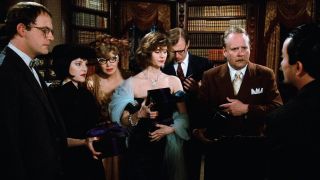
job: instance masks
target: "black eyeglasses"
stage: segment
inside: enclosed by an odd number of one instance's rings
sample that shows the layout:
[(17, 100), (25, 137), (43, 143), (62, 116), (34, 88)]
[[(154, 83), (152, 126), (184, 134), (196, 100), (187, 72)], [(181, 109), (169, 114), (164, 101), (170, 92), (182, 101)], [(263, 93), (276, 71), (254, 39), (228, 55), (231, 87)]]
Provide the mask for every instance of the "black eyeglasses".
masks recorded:
[(47, 27), (42, 27), (32, 26), (28, 26), (31, 28), (35, 28), (41, 31), (42, 31), (42, 32), (46, 38), (48, 36), (51, 31), (52, 36), (54, 33), (55, 32), (51, 29)]
[(119, 56), (117, 55), (109, 58), (97, 58), (97, 61), (101, 64), (106, 64), (108, 62), (112, 63), (116, 62), (119, 58)]
[(179, 55), (183, 55), (184, 54), (186, 50), (187, 44), (185, 44), (185, 46), (183, 50), (178, 50), (170, 52), (174, 54), (178, 53)]

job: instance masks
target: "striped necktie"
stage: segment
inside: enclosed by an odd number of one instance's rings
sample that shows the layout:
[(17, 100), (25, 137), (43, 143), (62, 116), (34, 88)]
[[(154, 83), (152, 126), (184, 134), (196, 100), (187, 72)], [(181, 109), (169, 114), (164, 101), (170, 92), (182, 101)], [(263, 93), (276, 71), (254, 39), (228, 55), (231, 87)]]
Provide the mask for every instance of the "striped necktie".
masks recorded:
[(184, 75), (182, 68), (181, 63), (178, 63), (177, 74), (178, 78), (182, 81), (180, 82), (183, 82), (185, 78)]

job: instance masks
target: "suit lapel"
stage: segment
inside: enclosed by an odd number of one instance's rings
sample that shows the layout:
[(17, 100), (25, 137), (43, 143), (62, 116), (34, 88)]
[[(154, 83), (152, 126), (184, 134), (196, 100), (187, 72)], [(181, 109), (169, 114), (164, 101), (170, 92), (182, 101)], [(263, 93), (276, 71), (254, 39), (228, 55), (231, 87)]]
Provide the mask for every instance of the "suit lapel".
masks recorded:
[[(30, 86), (31, 90), (32, 89), (36, 96), (44, 106), (54, 121), (55, 119), (55, 117), (53, 113), (48, 99), (43, 90), (40, 86), (38, 82), (29, 68), (23, 61), (20, 57), (9, 48), (8, 48), (7, 52), (9, 56), (14, 56), (9, 60), (16, 64), (16, 66), (19, 70), (19, 71), (23, 73), (23, 76)], [(39, 79), (40, 77), (40, 82), (43, 81), (38, 73)], [(42, 83), (42, 85), (45, 89), (45, 83)]]
[(191, 57), (193, 57), (190, 53), (189, 56), (189, 62), (187, 70), (186, 77), (187, 77), (193, 74), (193, 67), (195, 67), (195, 63), (193, 58)]
[(225, 95), (224, 97), (233, 97), (231, 98), (235, 97), (233, 89), (232, 81), (231, 81), (229, 68), (228, 67), (226, 62), (225, 64), (221, 65), (222, 70), (220, 72), (219, 77), (223, 80), (219, 80), (218, 82), (222, 82), (221, 86), (225, 86), (227, 88), (225, 88), (226, 90), (224, 91)]

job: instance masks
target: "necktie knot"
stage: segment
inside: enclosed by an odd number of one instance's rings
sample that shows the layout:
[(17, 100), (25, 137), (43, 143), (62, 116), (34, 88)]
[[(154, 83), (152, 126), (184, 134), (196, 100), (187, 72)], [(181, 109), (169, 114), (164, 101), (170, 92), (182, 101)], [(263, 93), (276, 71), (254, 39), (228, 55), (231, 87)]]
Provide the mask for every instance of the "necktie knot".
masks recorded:
[(239, 71), (238, 70), (235, 74), (235, 80), (236, 80), (240, 79), (241, 81), (241, 77), (242, 73)]
[(235, 74), (235, 76), (233, 82), (234, 94), (237, 95), (239, 91), (242, 81), (242, 73), (239, 71), (238, 70)]
[(39, 59), (35, 58), (36, 59), (32, 59), (29, 64), (30, 69), (31, 69), (39, 65)]

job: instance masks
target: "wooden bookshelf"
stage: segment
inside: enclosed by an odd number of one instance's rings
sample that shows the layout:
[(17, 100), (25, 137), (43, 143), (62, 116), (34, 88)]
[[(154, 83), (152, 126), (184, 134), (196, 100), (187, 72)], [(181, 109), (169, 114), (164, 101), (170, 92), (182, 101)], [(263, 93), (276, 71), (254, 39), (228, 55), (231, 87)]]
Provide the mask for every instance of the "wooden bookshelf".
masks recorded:
[(71, 0), (68, 5), (71, 12), (69, 18), (69, 35), (70, 33), (69, 39), (72, 43), (87, 44), (95, 40), (98, 35), (105, 34), (110, 34), (111, 5), (111, 0)]
[(185, 7), (185, 23), (184, 28), (188, 30), (190, 37), (190, 50), (193, 54), (208, 58), (218, 64), (224, 63), (225, 61), (222, 50), (223, 46), (223, 34), (226, 29), (232, 26), (238, 26), (247, 30), (251, 39), (251, 58), (253, 62), (256, 55), (256, 46), (258, 27), (258, 22), (257, 20), (259, 13), (260, 6), (253, 0), (239, 0), (235, 1), (227, 0), (189, 0), (179, 4), (180, 8)]

